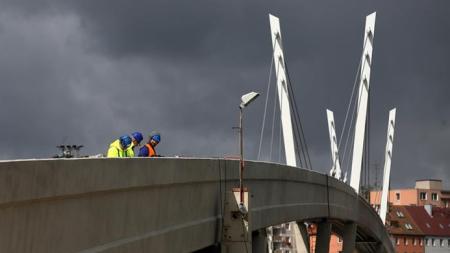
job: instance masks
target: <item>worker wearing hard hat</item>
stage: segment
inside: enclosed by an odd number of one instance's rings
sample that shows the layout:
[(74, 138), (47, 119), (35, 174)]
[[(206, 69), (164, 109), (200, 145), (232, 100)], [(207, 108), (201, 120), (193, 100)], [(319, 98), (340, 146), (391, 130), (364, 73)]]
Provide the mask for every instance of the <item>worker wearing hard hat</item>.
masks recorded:
[(140, 145), (140, 144), (143, 139), (143, 135), (139, 132), (135, 132), (131, 134), (132, 144), (128, 147), (127, 152), (128, 156), (130, 157), (134, 157), (135, 155), (135, 153), (134, 148)]
[(129, 148), (132, 144), (132, 139), (128, 135), (124, 135), (110, 144), (107, 154), (107, 157), (130, 157), (129, 152)]
[(159, 133), (155, 132), (153, 132), (150, 136), (148, 143), (144, 145), (144, 146), (140, 148), (138, 156), (141, 157), (156, 157), (158, 156), (155, 150), (155, 148), (159, 143), (161, 139), (161, 135)]

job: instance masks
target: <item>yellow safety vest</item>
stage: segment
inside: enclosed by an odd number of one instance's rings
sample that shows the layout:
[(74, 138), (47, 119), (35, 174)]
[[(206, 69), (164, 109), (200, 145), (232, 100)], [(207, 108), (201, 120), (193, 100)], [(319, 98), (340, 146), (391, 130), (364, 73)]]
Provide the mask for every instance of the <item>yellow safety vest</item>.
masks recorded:
[(135, 145), (132, 143), (126, 150), (127, 156), (125, 157), (133, 157), (135, 156), (134, 149)]
[[(116, 140), (110, 144), (107, 154), (107, 157), (132, 157), (129, 152), (129, 148), (125, 150), (123, 150), (119, 139)], [(133, 151), (133, 155), (134, 157), (134, 153)]]

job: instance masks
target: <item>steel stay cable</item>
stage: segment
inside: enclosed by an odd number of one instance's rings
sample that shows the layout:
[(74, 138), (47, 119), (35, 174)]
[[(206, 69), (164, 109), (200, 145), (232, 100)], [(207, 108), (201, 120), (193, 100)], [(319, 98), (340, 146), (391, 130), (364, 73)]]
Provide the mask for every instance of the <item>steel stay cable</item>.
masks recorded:
[[(283, 61), (286, 72), (288, 84), (287, 83), (288, 90), (292, 91), (287, 93), (293, 95), (289, 96), (288, 96), (291, 101), (293, 101), (294, 123), (298, 126), (296, 130), (300, 132), (301, 136), (299, 136), (300, 144), (302, 148), (302, 150), (297, 150), (298, 153), (299, 151), (299, 156), (300, 158), (300, 153), (304, 155), (306, 166), (308, 167), (312, 170), (312, 166), (306, 141), (300, 116), (298, 112), (297, 103), (296, 105), (295, 95), (293, 91), (292, 84), (289, 72), (286, 61), (284, 57)], [(282, 41), (279, 46), (282, 47)], [(309, 162), (309, 166), (308, 166), (307, 162)]]
[[(298, 120), (299, 122), (298, 116), (295, 110), (297, 107), (295, 101), (293, 98), (294, 95), (291, 96), (289, 96), (290, 100), (293, 105), (294, 117), (294, 125), (296, 129), (295, 128), (294, 135), (296, 144), (298, 152), (297, 152), (300, 159), (301, 160), (302, 155), (305, 162), (305, 167), (310, 167), (307, 163), (307, 158), (305, 154), (302, 150), (306, 150), (305, 146), (301, 137), (300, 135), (299, 137), (300, 131)], [(292, 94), (294, 93), (292, 89), (291, 81), (290, 81), (288, 68), (286, 63), (285, 61), (285, 66), (288, 77), (288, 81), (290, 85), (287, 86), (289, 90), (289, 93)], [(298, 142), (300, 142), (300, 146), (301, 148), (298, 147)], [(301, 166), (303, 166), (302, 162), (300, 160)]]
[(258, 152), (257, 160), (261, 159), (260, 158), (262, 146), (264, 130), (265, 126), (265, 122), (266, 118), (268, 101), (270, 90), (271, 78), (272, 74), (273, 60), (274, 58), (272, 53), (271, 63), (270, 66), (268, 82), (267, 87), (267, 91), (265, 104), (263, 118), (262, 127), (260, 137), (259, 147)]
[[(282, 163), (281, 162), (281, 144), (282, 126), (281, 111), (282, 113), (283, 97), (281, 93), (279, 94), (280, 108), (280, 113), (279, 130), (278, 139), (279, 137), (278, 148), (278, 162)], [(281, 62), (278, 64), (281, 65)], [(281, 48), (281, 45), (280, 46)]]
[[(305, 167), (310, 168), (311, 168), (308, 164), (308, 160), (306, 155), (304, 151), (303, 153), (303, 150), (306, 150), (305, 145), (300, 135), (300, 129), (298, 121), (298, 119), (294, 114), (294, 124), (296, 132), (295, 130), (294, 132), (295, 142), (298, 152), (297, 152), (300, 162), (300, 164), (303, 168), (302, 158), (305, 162)], [(289, 97), (292, 99), (290, 99), (293, 105), (294, 103), (292, 97)], [(298, 147), (298, 143), (300, 142), (300, 146), (301, 148)], [(293, 93), (292, 89), (291, 91), (290, 89), (291, 93)], [(302, 157), (303, 155), (303, 159)]]
[(287, 65), (285, 60), (285, 65), (289, 86), (288, 84), (289, 93), (293, 95), (289, 96), (291, 101), (293, 102), (294, 120), (297, 130), (301, 136), (299, 136), (300, 144), (304, 152), (299, 152), (302, 153), (307, 167), (312, 170), (312, 166), (309, 154), (309, 152), (307, 144), (302, 125), (300, 116), (298, 112), (298, 108), (296, 103), (294, 91), (293, 90), (289, 72)]
[(364, 57), (362, 57), (364, 53), (367, 40), (367, 37), (364, 43), (361, 56), (359, 62), (354, 80), (354, 82), (351, 95), (347, 109), (342, 130), (341, 135), (339, 140), (338, 149), (339, 150), (342, 139), (345, 130), (347, 119), (348, 121), (348, 114), (350, 110), (351, 105), (353, 100), (354, 93), (356, 86), (356, 85), (359, 80), (360, 74), (363, 71), (360, 71), (361, 69), (363, 58)]
[[(364, 42), (361, 56), (358, 67), (356, 76), (355, 77), (354, 85), (352, 91), (352, 93), (347, 110), (341, 135), (338, 146), (338, 151), (339, 153), (341, 142), (342, 144), (342, 139), (345, 129), (346, 124), (348, 117), (349, 110), (351, 106), (353, 98), (356, 85), (356, 83), (360, 81), (361, 76), (359, 75), (364, 71), (365, 65), (362, 64), (367, 41), (369, 37), (370, 36), (367, 36)], [(345, 157), (347, 149), (348, 142), (352, 127), (353, 127), (353, 122), (357, 107), (359, 112), (360, 97), (361, 99), (362, 91), (361, 94), (358, 94), (358, 103), (354, 102), (354, 107), (351, 119), (349, 131), (348, 130), (344, 149), (343, 160), (345, 160)], [(348, 173), (350, 164), (347, 164), (345, 172)], [(354, 135), (353, 138), (351, 139), (354, 139)], [(359, 84), (358, 87), (360, 86)]]
[[(272, 127), (271, 142), (270, 149), (269, 160), (272, 161), (272, 157), (273, 143), (274, 137), (275, 119), (275, 115), (277, 100), (277, 93), (275, 90), (274, 95), (274, 102), (272, 118)], [(280, 64), (278, 62), (278, 65), (276, 67), (276, 73), (278, 73), (279, 67)]]
[[(267, 82), (267, 88), (266, 101), (264, 106), (264, 110), (263, 121), (261, 129), (261, 133), (259, 141), (258, 157), (257, 160), (259, 160), (261, 156), (262, 141), (263, 139), (265, 123), (266, 123), (267, 105), (268, 100), (269, 102), (270, 85), (272, 77), (272, 70), (274, 58), (272, 53), (272, 57), (270, 61), (269, 78)], [(275, 40), (272, 47), (273, 48), (274, 48), (277, 42), (276, 38)]]
[[(297, 138), (301, 138), (298, 135), (298, 131), (294, 131), (294, 137), (295, 143), (297, 150), (300, 150), (298, 142), (299, 142)], [(301, 154), (300, 156), (300, 152), (296, 152), (296, 156), (297, 156), (299, 160), (299, 164), (303, 169), (303, 164)], [(297, 129), (297, 126), (296, 127)]]
[(272, 157), (273, 145), (274, 137), (275, 119), (275, 115), (276, 107), (277, 97), (275, 92), (274, 95), (274, 101), (272, 117), (272, 127), (271, 138), (270, 149), (269, 156), (269, 160), (272, 161)]
[[(309, 161), (309, 168), (312, 169), (311, 162), (307, 145), (306, 140), (297, 107), (290, 77), (289, 73), (285, 59), (283, 59), (284, 66), (286, 70), (287, 78), (289, 83), (288, 88), (291, 92), (292, 96), (288, 95), (288, 99), (293, 103), (294, 120), (294, 124), (296, 128), (296, 130), (302, 136), (297, 136), (294, 131), (294, 139), (297, 148), (297, 152), (295, 152), (301, 163), (301, 157), (300, 153), (303, 154), (304, 159), (307, 164)], [(270, 157), (272, 157), (273, 136), (274, 134), (274, 123), (275, 115), (273, 115), (272, 130), (271, 146)], [(280, 142), (279, 149), (279, 157), (280, 159), (281, 148), (281, 144)], [(275, 39), (274, 49), (278, 40), (282, 38)], [(281, 110), (282, 101), (280, 99), (280, 112)], [(282, 43), (278, 43), (282, 51)], [(301, 150), (298, 146), (298, 142), (300, 142)], [(282, 62), (278, 62), (277, 69), (281, 63)], [(280, 132), (279, 137), (281, 142), (281, 133)], [(257, 155), (260, 156), (260, 150)], [(275, 111), (275, 105), (274, 107), (274, 113)], [(279, 131), (281, 132), (281, 126)], [(260, 144), (262, 141), (260, 138)], [(275, 72), (278, 73), (278, 71)], [(280, 122), (281, 124), (281, 119)], [(304, 144), (303, 142), (304, 139)]]

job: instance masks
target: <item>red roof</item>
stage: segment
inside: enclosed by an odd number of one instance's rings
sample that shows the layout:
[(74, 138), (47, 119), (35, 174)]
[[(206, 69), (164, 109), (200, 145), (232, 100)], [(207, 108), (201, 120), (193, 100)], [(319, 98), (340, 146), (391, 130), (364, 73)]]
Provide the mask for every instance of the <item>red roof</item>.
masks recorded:
[(417, 224), (415, 223), (413, 219), (406, 210), (404, 206), (390, 206), (388, 215), (387, 216), (387, 224), (389, 224), (387, 227), (390, 234), (399, 235), (415, 235), (422, 236), (424, 235)]
[(446, 199), (450, 198), (450, 191), (441, 191), (441, 199)]
[(415, 222), (421, 230), (425, 235), (436, 236), (450, 237), (450, 208), (446, 208), (432, 207), (432, 216), (429, 215), (423, 206), (405, 206), (406, 209)]

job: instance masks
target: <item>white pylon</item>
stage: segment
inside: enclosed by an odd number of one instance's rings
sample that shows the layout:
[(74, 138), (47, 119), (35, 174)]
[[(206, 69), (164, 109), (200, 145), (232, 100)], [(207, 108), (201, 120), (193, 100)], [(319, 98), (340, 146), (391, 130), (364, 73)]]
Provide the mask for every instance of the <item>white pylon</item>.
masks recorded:
[(380, 211), (379, 215), (384, 225), (385, 223), (387, 210), (388, 198), (389, 187), (390, 177), (390, 173), (392, 157), (393, 147), (394, 136), (395, 124), (396, 112), (396, 108), (390, 110), (388, 126), (387, 133), (387, 138), (385, 154), (385, 158), (383, 178), (383, 184), (381, 200), (380, 207)]
[(274, 64), (277, 80), (278, 99), (280, 106), (282, 126), (282, 130), (286, 160), (287, 165), (296, 167), (297, 165), (295, 153), (294, 140), (291, 117), (291, 113), (287, 83), (285, 63), (283, 49), (281, 33), (279, 19), (275, 16), (269, 14), (271, 31), (273, 50), (273, 56)]
[[(296, 155), (295, 154), (294, 139), (291, 116), (288, 88), (288, 83), (285, 63), (279, 19), (275, 16), (269, 14), (273, 51), (273, 57), (275, 70), (277, 81), (277, 87), (281, 116), (282, 130), (286, 160), (286, 165), (297, 167)], [(291, 237), (295, 243), (297, 252), (305, 252), (308, 250), (300, 237), (293, 234), (289, 236)], [(296, 222), (291, 222), (289, 223), (292, 228), (297, 227)], [(274, 250), (269, 246), (269, 253)], [(269, 239), (269, 245), (271, 243)]]
[(363, 52), (361, 60), (361, 65), (359, 89), (357, 103), (355, 133), (353, 148), (353, 154), (351, 174), (350, 184), (358, 194), (359, 193), (362, 159), (364, 143), (365, 128), (367, 111), (368, 97), (371, 69), (372, 59), (373, 43), (375, 27), (376, 11), (366, 17)]
[(337, 141), (336, 134), (334, 116), (334, 112), (328, 109), (325, 111), (327, 112), (327, 116), (329, 133), (331, 149), (332, 166), (330, 172), (330, 176), (331, 176), (339, 180), (341, 180), (341, 170), (339, 157)]

